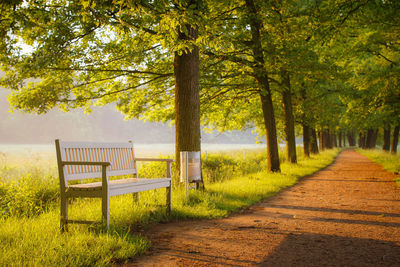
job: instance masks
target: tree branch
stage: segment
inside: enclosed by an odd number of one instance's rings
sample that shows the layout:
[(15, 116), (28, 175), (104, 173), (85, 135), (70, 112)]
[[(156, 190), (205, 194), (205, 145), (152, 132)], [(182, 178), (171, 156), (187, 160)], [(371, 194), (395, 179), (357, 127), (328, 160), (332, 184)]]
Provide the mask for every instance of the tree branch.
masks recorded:
[(134, 86), (129, 87), (122, 89), (114, 91), (91, 97), (85, 97), (74, 99), (64, 99), (57, 101), (63, 103), (68, 103), (80, 101), (85, 101), (97, 99), (101, 99), (101, 98), (119, 93), (135, 89), (147, 84), (151, 83), (157, 80), (166, 77), (160, 76), (158, 77), (156, 77), (147, 81)]
[(159, 73), (148, 71), (128, 70), (108, 69), (101, 69), (81, 68), (60, 68), (54, 67), (56, 68), (44, 68), (47, 70), (66, 71), (77, 71), (96, 72), (120, 72), (134, 74), (143, 74), (156, 75), (162, 77), (166, 77), (171, 76), (174, 74), (172, 73)]

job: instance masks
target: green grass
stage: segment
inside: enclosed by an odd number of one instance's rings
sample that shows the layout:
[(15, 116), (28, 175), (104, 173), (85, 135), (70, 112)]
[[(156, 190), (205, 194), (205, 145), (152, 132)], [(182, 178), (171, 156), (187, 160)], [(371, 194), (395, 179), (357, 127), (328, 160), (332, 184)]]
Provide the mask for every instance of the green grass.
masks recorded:
[[(381, 150), (364, 150), (358, 149), (357, 151), (364, 155), (376, 163), (380, 164), (385, 170), (398, 174), (400, 173), (400, 154), (398, 154), (394, 155), (388, 152)], [(400, 178), (395, 179), (395, 180), (398, 186), (400, 187)]]
[[(168, 215), (165, 208), (165, 188), (141, 193), (139, 202), (135, 202), (131, 195), (112, 197), (110, 205), (111, 229), (107, 232), (103, 231), (100, 225), (71, 225), (69, 233), (61, 234), (59, 230), (58, 191), (58, 179), (54, 162), (49, 162), (47, 167), (43, 166), (43, 171), (33, 164), (27, 163), (20, 168), (9, 163), (0, 165), (0, 212), (0, 266), (105, 266), (125, 262), (145, 252), (151, 244), (148, 240), (139, 234), (142, 229), (151, 227), (156, 223), (193, 218), (211, 219), (223, 217), (277, 193), (283, 188), (295, 184), (300, 177), (311, 174), (331, 163), (339, 150), (330, 150), (306, 160), (299, 157), (299, 164), (282, 164), (282, 174), (272, 174), (265, 171), (264, 152), (246, 152), (245, 158), (243, 152), (210, 154), (202, 161), (205, 175), (206, 191), (192, 191), (187, 201), (183, 187), (177, 184), (173, 192), (173, 212)], [(99, 199), (77, 199), (70, 205), (69, 214), (72, 219), (100, 220), (101, 215), (101, 204)], [(148, 176), (157, 176), (165, 172), (165, 166), (153, 164), (143, 165), (140, 174)]]

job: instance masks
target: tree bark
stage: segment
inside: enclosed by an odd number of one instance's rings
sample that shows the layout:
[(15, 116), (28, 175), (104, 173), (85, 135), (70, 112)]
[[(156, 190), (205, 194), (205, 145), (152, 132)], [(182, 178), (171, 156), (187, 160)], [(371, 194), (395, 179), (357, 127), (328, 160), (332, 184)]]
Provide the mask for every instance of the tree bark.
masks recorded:
[(342, 145), (342, 133), (340, 130), (338, 133), (338, 139), (339, 143), (338, 141), (338, 145), (341, 149)]
[(310, 156), (311, 142), (310, 137), (311, 139), (311, 130), (309, 126), (304, 123), (303, 124), (303, 147), (304, 157), (308, 158)]
[(323, 142), (324, 144), (323, 139), (323, 135), (322, 131), (319, 131), (318, 134), (319, 151), (323, 151), (324, 149)]
[(282, 95), (282, 101), (284, 113), (284, 129), (286, 141), (286, 160), (292, 163), (297, 163), (296, 147), (295, 136), (294, 121), (292, 103), (290, 79), (289, 73), (285, 70), (281, 70), (281, 75), (284, 88)]
[(399, 133), (400, 127), (398, 126), (396, 126), (393, 133), (393, 136), (391, 148), (391, 152), (392, 154), (396, 154), (397, 153), (397, 149), (398, 143)]
[(332, 144), (331, 137), (329, 130), (330, 129), (324, 129), (322, 133), (322, 148), (324, 149), (328, 149), (332, 148)]
[(332, 133), (334, 134), (331, 134), (331, 147), (338, 147), (337, 142), (337, 137), (336, 133)]
[(318, 146), (317, 138), (317, 134), (315, 129), (311, 128), (311, 139), (310, 146), (311, 144), (310, 149), (312, 154), (317, 154), (319, 153)]
[(360, 130), (358, 144), (359, 147), (364, 149), (365, 147), (366, 149), (366, 141), (365, 134), (361, 131)]
[[(303, 137), (303, 153), (305, 158), (311, 157), (310, 156), (310, 151), (312, 150), (312, 146), (311, 135), (312, 134), (311, 129), (308, 125), (306, 114), (306, 110), (304, 110), (302, 116)], [(303, 84), (300, 91), (301, 97), (303, 102), (306, 102), (307, 98), (307, 94)]]
[(344, 132), (342, 136), (343, 140), (343, 147), (346, 147), (346, 133)]
[(253, 74), (260, 87), (260, 95), (262, 106), (266, 134), (267, 148), (267, 166), (269, 171), (274, 172), (280, 172), (280, 167), (276, 129), (275, 117), (270, 87), (267, 71), (265, 70), (264, 63), (265, 65), (261, 41), (260, 32), (262, 28), (262, 21), (259, 17), (253, 0), (246, 0), (246, 7), (248, 14), (248, 20), (251, 32), (251, 47), (255, 63), (253, 66)]
[(353, 132), (348, 132), (347, 136), (349, 144), (349, 146), (356, 146), (356, 144), (355, 133)]
[(390, 138), (391, 128), (389, 124), (388, 126), (384, 128), (383, 145), (383, 150), (388, 151), (390, 150)]
[[(175, 52), (174, 64), (175, 84), (175, 130), (176, 152), (176, 173), (180, 173), (180, 151), (201, 151), (200, 118), (200, 108), (199, 85), (199, 49), (195, 45), (191, 51), (184, 51), (181, 55), (177, 52)], [(180, 40), (193, 40), (197, 38), (197, 29), (187, 25), (187, 34), (180, 32), (179, 37)]]
[(378, 137), (379, 129), (375, 129), (373, 133), (372, 141), (372, 145), (371, 148), (375, 149), (376, 147)]
[(374, 131), (373, 129), (369, 129), (368, 128), (367, 133), (365, 144), (365, 148), (370, 149), (374, 148), (373, 147)]

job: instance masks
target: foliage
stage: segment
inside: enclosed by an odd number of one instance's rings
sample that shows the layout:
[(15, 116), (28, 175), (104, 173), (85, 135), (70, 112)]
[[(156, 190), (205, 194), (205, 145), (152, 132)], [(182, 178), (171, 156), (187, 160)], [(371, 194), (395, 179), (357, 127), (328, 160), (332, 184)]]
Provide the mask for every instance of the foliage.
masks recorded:
[(66, 111), (71, 108), (84, 107), (89, 111), (91, 105), (102, 105), (112, 102), (117, 102), (117, 108), (129, 118), (145, 118), (151, 121), (167, 121), (173, 119), (173, 73), (171, 69), (175, 52), (180, 53), (193, 48), (193, 41), (178, 38), (179, 32), (184, 32), (186, 23), (200, 28), (201, 22), (196, 5), (190, 5), (185, 1), (132, 2), (128, 1), (63, 1), (30, 1), (1, 4), (1, 11), (4, 19), (1, 20), (0, 56), (1, 68), (5, 71), (5, 75), (1, 80), (1, 85), (10, 88), (13, 92), (9, 99), (14, 108), (27, 112), (43, 113), (56, 106)]

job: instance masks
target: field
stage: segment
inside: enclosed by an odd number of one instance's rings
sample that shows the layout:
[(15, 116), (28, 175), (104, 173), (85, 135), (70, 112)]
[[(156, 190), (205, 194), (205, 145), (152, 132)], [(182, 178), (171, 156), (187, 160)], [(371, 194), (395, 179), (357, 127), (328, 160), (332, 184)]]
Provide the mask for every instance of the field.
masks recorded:
[[(99, 225), (71, 225), (69, 234), (61, 234), (59, 230), (59, 211), (58, 207), (59, 189), (56, 163), (51, 152), (36, 152), (22, 153), (12, 152), (2, 153), (0, 157), (0, 240), (2, 245), (0, 249), (0, 266), (57, 266), (91, 266), (96, 265), (101, 266), (124, 262), (145, 252), (150, 246), (150, 242), (140, 234), (142, 230), (148, 228), (157, 223), (178, 220), (198, 218), (206, 219), (223, 217), (277, 193), (280, 189), (294, 184), (301, 177), (312, 173), (330, 164), (339, 150), (329, 150), (309, 159), (299, 158), (299, 164), (282, 164), (282, 174), (270, 174), (265, 171), (265, 150), (243, 150), (207, 154), (207, 158), (203, 154), (203, 169), (206, 191), (193, 191), (187, 201), (182, 186), (175, 182), (173, 198), (174, 211), (168, 216), (165, 207), (165, 189), (141, 193), (139, 204), (135, 203), (130, 195), (111, 198), (111, 230), (105, 233)], [(76, 199), (69, 207), (70, 218), (77, 219), (99, 220), (101, 216), (100, 200)], [(142, 177), (158, 177), (164, 170), (164, 166), (154, 163), (141, 166), (138, 173)], [(280, 159), (284, 160), (283, 152)]]

